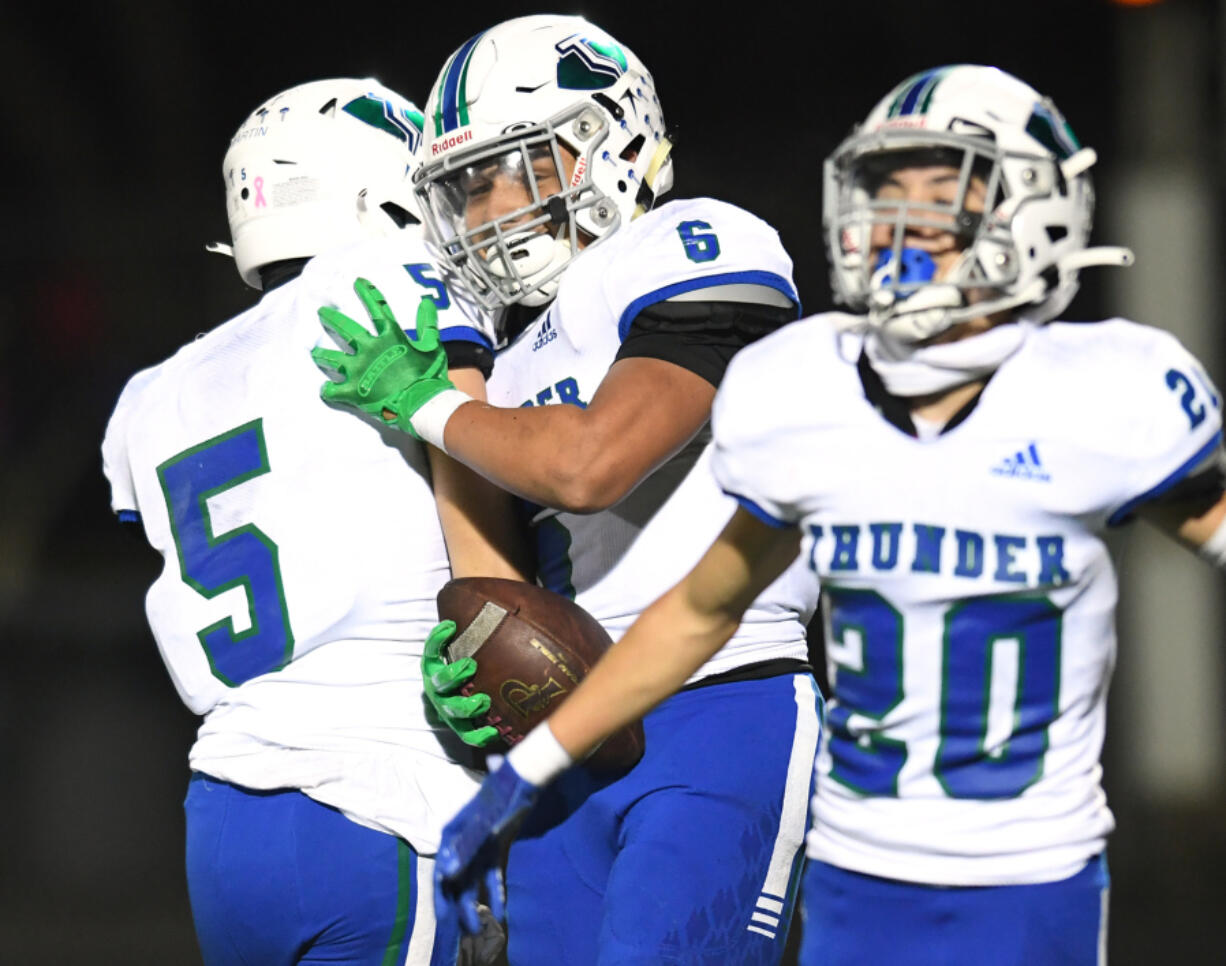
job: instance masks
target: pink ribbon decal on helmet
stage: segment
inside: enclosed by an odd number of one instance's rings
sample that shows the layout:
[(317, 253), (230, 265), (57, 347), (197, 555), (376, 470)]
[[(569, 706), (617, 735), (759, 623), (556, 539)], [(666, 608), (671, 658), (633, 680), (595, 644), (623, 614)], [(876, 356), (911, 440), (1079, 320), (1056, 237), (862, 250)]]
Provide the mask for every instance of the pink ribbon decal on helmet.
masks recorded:
[(256, 194), (254, 204), (255, 208), (266, 207), (267, 203), (262, 191), (264, 180), (262, 176), (258, 176), (254, 178), (253, 184)]

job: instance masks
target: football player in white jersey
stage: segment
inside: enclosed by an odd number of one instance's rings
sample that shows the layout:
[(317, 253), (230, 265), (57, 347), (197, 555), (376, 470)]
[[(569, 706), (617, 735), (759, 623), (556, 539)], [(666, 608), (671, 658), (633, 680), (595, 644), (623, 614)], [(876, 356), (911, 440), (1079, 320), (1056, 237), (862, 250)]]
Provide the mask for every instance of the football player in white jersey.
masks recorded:
[(805, 876), (803, 963), (935, 966), (1103, 963), (1108, 885), (1104, 846), (1114, 823), (1099, 781), (1106, 698), (1115, 652), (1116, 581), (1103, 536), (1109, 528), (1143, 517), (1220, 568), (1226, 567), (1226, 496), (1223, 491), (1220, 396), (1198, 362), (1168, 333), (1118, 318), (1088, 325), (1054, 321), (1077, 290), (1079, 268), (1131, 262), (1124, 248), (1086, 248), (1092, 220), (1091, 150), (1081, 147), (1052, 102), (994, 67), (960, 65), (923, 72), (893, 89), (826, 163), (825, 224), (837, 296), (858, 313), (810, 317), (747, 347), (732, 363), (714, 404), (714, 475), (741, 507), (693, 571), (644, 613), (547, 724), (530, 733), (444, 832), (437, 873), (469, 905), (489, 866), (479, 848), (536, 798), (540, 785), (678, 687), (729, 638), (749, 601), (783, 572), (798, 548), (824, 595), (831, 694)]
[[(488, 388), (491, 406), (444, 388), (427, 401), (368, 397), (367, 411), (381, 413), (529, 501), (540, 583), (575, 599), (617, 638), (645, 606), (693, 566), (735, 507), (712, 477), (708, 417), (715, 390), (734, 351), (798, 316), (790, 260), (771, 226), (731, 204), (704, 198), (653, 205), (673, 181), (668, 142), (653, 79), (635, 55), (597, 27), (577, 17), (539, 16), (510, 20), (470, 39), (445, 64), (427, 105), (426, 163), (417, 181), (435, 243), (474, 301), (496, 314), (503, 341)], [(801, 563), (757, 597), (725, 647), (689, 675), (688, 687), (646, 719), (646, 756), (627, 774), (609, 776), (578, 769), (541, 801), (508, 858), (509, 956), (512, 963), (778, 962), (795, 896), (817, 738), (819, 697), (806, 660), (805, 626), (815, 603), (815, 592)], [(364, 340), (349, 367), (352, 379), (401, 353), (387, 369), (413, 388), (417, 369), (435, 367), (435, 358), (393, 331), (387, 339)], [(427, 684), (432, 699), (471, 741), (482, 742), (493, 729), (474, 723), (481, 697), (450, 694), (464, 682), (444, 667)], [(671, 630), (656, 639), (661, 651), (673, 646)]]
[[(278, 94), (256, 110), (236, 132), (223, 164), (234, 257), (243, 280), (264, 293), (259, 303), (132, 378), (117, 404), (102, 448), (119, 518), (139, 522), (166, 564), (146, 598), (150, 625), (179, 695), (204, 720), (189, 756), (193, 775), (186, 800), (188, 885), (205, 963), (455, 963), (458, 929), (436, 931), (429, 882), (441, 824), (476, 788), (476, 775), (455, 758), (471, 759), (470, 750), (423, 711), (419, 662), (424, 638), (436, 619), (434, 597), (450, 573), (423, 447), (403, 434), (338, 413), (320, 401), (318, 371), (305, 356), (320, 336), (317, 309), (323, 303), (364, 318), (363, 304), (379, 314), (378, 295), (353, 280), (360, 274), (403, 305), (432, 300), (452, 364), (477, 393), (492, 357), (490, 337), (458, 310), (424, 245), (411, 184), (422, 140), (422, 116), (412, 103), (370, 79), (335, 79), (304, 84)], [(360, 492), (369, 499), (340, 509), (336, 497)], [(434, 476), (445, 496), (447, 468), (440, 462)]]

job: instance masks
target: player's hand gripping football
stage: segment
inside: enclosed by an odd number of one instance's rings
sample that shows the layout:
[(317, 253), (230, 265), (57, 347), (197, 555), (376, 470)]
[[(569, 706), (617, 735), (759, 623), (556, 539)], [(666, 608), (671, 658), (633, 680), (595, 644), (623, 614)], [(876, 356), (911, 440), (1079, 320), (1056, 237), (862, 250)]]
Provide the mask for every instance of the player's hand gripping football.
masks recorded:
[(351, 353), (317, 347), (311, 353), (315, 363), (331, 378), (322, 386), (321, 397), (328, 403), (368, 413), (420, 439), (411, 422), (413, 415), (430, 399), (453, 386), (448, 377), (446, 355), (439, 338), (435, 302), (423, 297), (417, 309), (416, 338), (411, 340), (401, 328), (380, 291), (365, 278), (357, 278), (354, 287), (374, 326), (376, 335), (333, 307), (321, 307), (318, 312), (322, 326), (351, 349)]
[(435, 912), (438, 919), (446, 921), (458, 918), (461, 929), (468, 934), (477, 933), (481, 927), (478, 907), (483, 898), (495, 920), (505, 923), (505, 898), (500, 865), (499, 837), (532, 807), (540, 791), (539, 787), (520, 776), (506, 759), (487, 776), (477, 793), (444, 827), (435, 866)]
[(475, 658), (467, 657), (448, 663), (441, 657), (441, 649), (456, 633), (455, 621), (445, 620), (433, 627), (424, 644), (421, 666), (425, 695), (440, 717), (465, 743), (478, 747), (486, 747), (498, 739), (499, 733), (495, 727), (481, 724), (478, 718), (490, 709), (491, 697), (483, 692), (465, 695), (458, 692), (477, 671)]

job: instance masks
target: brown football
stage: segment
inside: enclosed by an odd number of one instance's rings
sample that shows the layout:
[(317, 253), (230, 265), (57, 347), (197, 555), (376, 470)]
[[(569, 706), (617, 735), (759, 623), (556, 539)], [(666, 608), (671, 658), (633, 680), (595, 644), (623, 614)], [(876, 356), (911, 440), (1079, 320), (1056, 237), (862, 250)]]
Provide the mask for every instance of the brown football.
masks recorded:
[[(487, 693), (492, 700), (486, 721), (498, 729), (507, 747), (516, 744), (569, 695), (612, 642), (598, 622), (573, 601), (536, 585), (508, 579), (482, 577), (454, 579), (445, 585), (436, 598), (440, 618), (455, 621), (457, 633), (442, 653), (449, 662), (471, 655), (477, 662), (477, 673), (464, 685), (464, 693)], [(590, 768), (606, 770), (629, 768), (640, 759), (646, 742), (640, 722), (611, 736), (584, 763)]]

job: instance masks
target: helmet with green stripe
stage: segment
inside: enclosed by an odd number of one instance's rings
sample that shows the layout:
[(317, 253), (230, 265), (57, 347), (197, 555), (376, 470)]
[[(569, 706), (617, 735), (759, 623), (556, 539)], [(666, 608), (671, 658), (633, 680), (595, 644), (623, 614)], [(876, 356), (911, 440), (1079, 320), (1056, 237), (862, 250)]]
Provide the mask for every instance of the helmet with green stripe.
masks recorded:
[[(995, 68), (971, 64), (935, 68), (910, 77), (883, 98), (826, 161), (824, 179), (824, 227), (836, 298), (865, 315), (870, 325), (907, 344), (927, 339), (960, 322), (1006, 311), (1035, 322), (1051, 320), (1067, 306), (1078, 288), (1078, 271), (1085, 266), (1130, 264), (1132, 253), (1120, 248), (1087, 248), (1095, 199), (1088, 170), (1097, 159), (1093, 149), (1082, 147), (1055, 105), (1021, 81)], [(933, 165), (951, 168), (950, 192), (939, 200), (902, 200), (880, 189), (893, 171)], [(950, 231), (962, 253), (952, 268), (936, 276), (929, 261), (907, 245), (911, 238)]]
[(429, 97), (426, 114), (425, 162), (417, 181), (424, 218), (435, 243), (474, 300), (487, 311), (516, 303), (539, 306), (553, 297), (565, 269), (582, 248), (598, 243), (646, 209), (671, 186), (672, 172), (660, 103), (650, 73), (633, 53), (596, 26), (579, 17), (542, 15), (512, 19), (470, 39), (448, 59)]
[[(312, 256), (366, 237), (392, 234), (421, 222), (411, 180), (420, 162), (423, 116), (413, 103), (372, 79), (339, 78), (309, 82), (274, 95), (251, 114), (234, 135), (223, 162), (233, 254), (241, 277), (252, 287), (261, 288), (260, 268), (275, 262)], [(211, 246), (224, 252), (227, 246)]]

